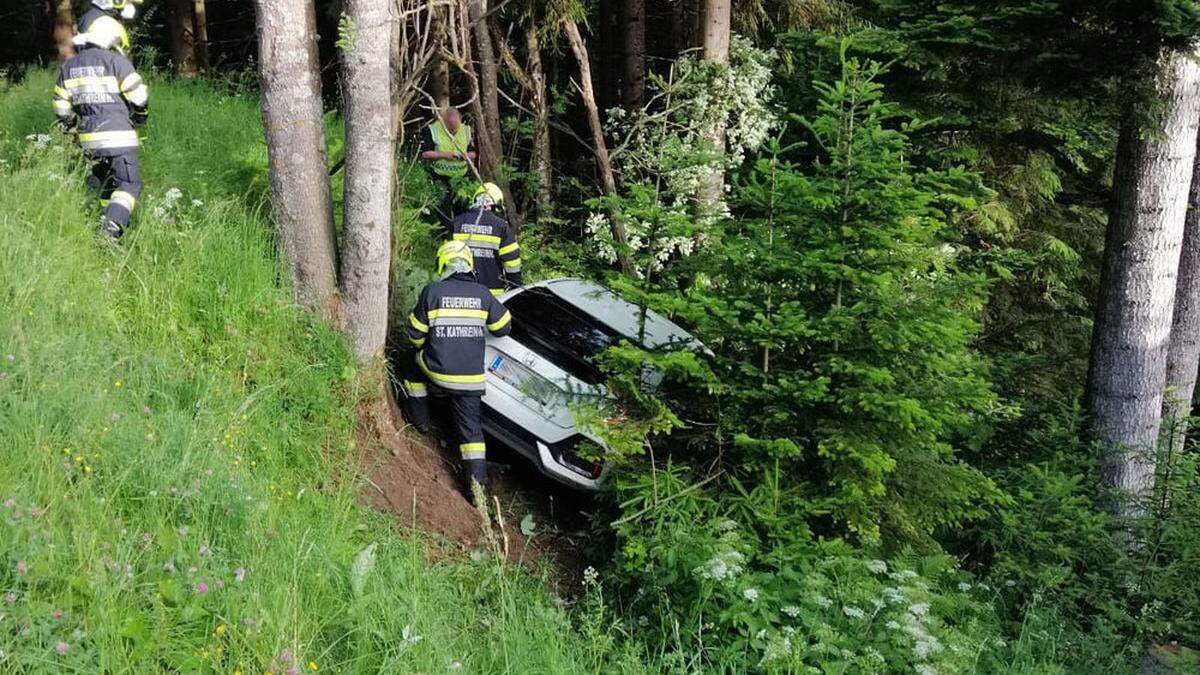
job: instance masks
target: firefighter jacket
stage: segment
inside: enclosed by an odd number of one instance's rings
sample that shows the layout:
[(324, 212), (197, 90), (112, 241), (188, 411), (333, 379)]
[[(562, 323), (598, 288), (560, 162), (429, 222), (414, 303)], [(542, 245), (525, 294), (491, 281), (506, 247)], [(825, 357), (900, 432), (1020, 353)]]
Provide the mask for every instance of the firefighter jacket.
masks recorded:
[[(426, 136), (422, 145), (422, 151), (435, 150), (441, 152), (446, 152), (466, 154), (472, 147), (472, 130), (470, 126), (464, 123), (459, 125), (457, 133), (451, 134), (440, 119), (436, 119), (426, 127)], [(464, 159), (442, 159), (433, 161), (431, 167), (433, 172), (442, 177), (452, 179), (464, 177), (468, 171), (468, 162)]]
[(485, 391), (484, 353), (485, 349), (485, 330), (496, 336), (506, 335), (511, 329), (511, 313), (487, 289), (468, 274), (458, 273), (427, 285), (422, 291), (409, 319), (407, 330), (410, 341), (419, 348), (416, 358), (417, 364), (433, 384), (456, 393), (481, 394)]
[(487, 209), (473, 208), (461, 214), (452, 221), (450, 234), (453, 239), (463, 241), (471, 248), (474, 259), (474, 269), (479, 282), (488, 287), (495, 296), (505, 291), (505, 282), (518, 286), (522, 284), (520, 249), (513, 228), (504, 220)]
[(148, 92), (146, 86), (128, 59), (117, 52), (88, 45), (61, 65), (54, 93), (54, 111), (64, 126), (78, 126), (80, 144), (87, 153), (98, 156), (116, 156), (138, 148), (138, 136), (133, 123), (143, 121), (148, 111)]

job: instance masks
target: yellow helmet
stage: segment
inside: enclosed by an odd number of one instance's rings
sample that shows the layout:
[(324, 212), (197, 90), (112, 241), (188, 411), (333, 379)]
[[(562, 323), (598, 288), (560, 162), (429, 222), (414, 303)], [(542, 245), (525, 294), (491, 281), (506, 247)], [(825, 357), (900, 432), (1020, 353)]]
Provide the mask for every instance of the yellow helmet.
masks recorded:
[(464, 241), (452, 240), (442, 244), (437, 252), (437, 270), (439, 276), (462, 271), (473, 271), (474, 257), (470, 248)]
[(485, 182), (476, 189), (473, 198), (475, 206), (482, 206), (499, 205), (503, 204), (504, 198), (503, 191), (495, 183), (489, 182)]
[(114, 50), (127, 55), (130, 45), (130, 41), (128, 33), (124, 26), (116, 20), (108, 16), (102, 16), (93, 21), (85, 32), (74, 37), (73, 42), (78, 46), (89, 44), (105, 49)]

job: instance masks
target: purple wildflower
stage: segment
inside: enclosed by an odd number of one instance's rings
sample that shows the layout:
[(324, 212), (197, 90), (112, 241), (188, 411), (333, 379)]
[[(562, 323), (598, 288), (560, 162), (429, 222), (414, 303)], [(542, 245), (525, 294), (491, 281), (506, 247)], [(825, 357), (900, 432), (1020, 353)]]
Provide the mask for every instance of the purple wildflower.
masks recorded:
[(196, 584), (195, 588), (196, 594), (205, 594), (208, 590), (208, 583), (201, 581)]
[(65, 656), (68, 650), (69, 646), (65, 641), (58, 641), (55, 647), (56, 652), (60, 657)]
[(3, 506), (7, 509), (12, 509), (15, 505), (15, 500), (10, 497), (3, 502)]
[(235, 569), (235, 581), (239, 583), (244, 581), (246, 571), (243, 567), (239, 567)]

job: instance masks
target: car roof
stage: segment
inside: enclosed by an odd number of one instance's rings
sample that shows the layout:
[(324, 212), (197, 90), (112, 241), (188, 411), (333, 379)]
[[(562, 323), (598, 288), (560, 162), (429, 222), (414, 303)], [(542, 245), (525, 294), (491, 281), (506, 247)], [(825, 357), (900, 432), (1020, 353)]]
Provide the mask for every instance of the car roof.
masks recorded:
[[(639, 330), (639, 307), (622, 299), (611, 290), (595, 282), (577, 278), (558, 278), (534, 283), (526, 287), (544, 287), (625, 337), (636, 342)], [(650, 349), (686, 345), (694, 349), (703, 349), (703, 345), (693, 336), (677, 325), (652, 310), (647, 310), (643, 347)]]

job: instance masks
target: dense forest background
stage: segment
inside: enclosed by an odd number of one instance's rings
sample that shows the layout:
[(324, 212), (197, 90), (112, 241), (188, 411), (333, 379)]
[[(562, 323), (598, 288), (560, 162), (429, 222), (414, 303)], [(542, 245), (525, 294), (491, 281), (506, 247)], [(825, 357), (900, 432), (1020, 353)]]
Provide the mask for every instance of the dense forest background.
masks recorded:
[[(402, 308), (425, 279), (437, 237), (427, 209), (438, 199), (415, 157), (417, 134), (440, 104), (460, 105), (477, 131), (482, 176), (503, 182), (530, 278), (567, 274), (598, 278), (695, 332), (712, 354), (611, 349), (604, 362), (620, 410), (581, 412), (608, 440), (615, 481), (596, 518), (589, 590), (571, 615), (596, 672), (1108, 672), (1199, 667), (1200, 470), (1188, 426), (1197, 361), (1176, 356), (1196, 343), (1200, 255), (1200, 189), (1192, 180), (1200, 102), (1195, 43), (1200, 33), (1200, 7), (1189, 1), (764, 0), (429, 3), (394, 3), (391, 100), (397, 126), (389, 304)], [(132, 27), (135, 62), (161, 79), (197, 78), (218, 95), (256, 96), (261, 88), (256, 4), (234, 0), (148, 0)], [(0, 60), (10, 88), (55, 62), (62, 0), (1, 9)], [(313, 9), (326, 126), (339, 129), (346, 111), (344, 61), (357, 29), (342, 2), (318, 0)], [(667, 375), (663, 386), (648, 391), (639, 375), (648, 362)], [(1150, 441), (1131, 421), (1150, 410)], [(342, 173), (333, 171), (333, 201), (343, 204)], [(345, 153), (335, 137), (326, 160), (333, 166)], [(246, 182), (265, 193), (265, 166)]]

